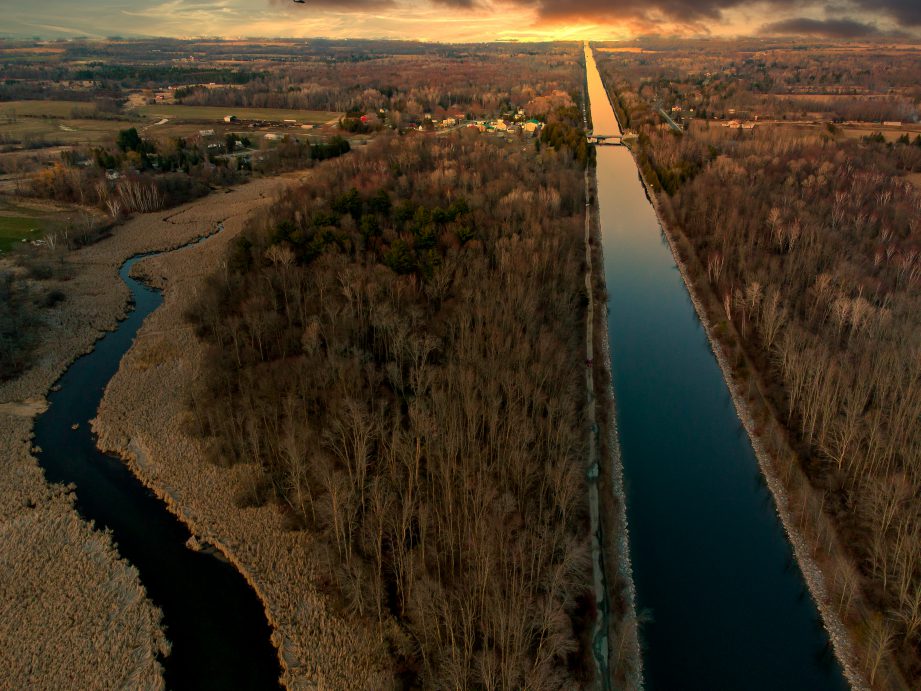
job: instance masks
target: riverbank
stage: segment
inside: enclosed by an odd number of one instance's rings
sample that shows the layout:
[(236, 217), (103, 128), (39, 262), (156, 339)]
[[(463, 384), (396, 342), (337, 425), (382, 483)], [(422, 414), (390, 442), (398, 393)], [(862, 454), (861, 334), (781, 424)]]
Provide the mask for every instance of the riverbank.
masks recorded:
[(117, 228), (111, 237), (64, 256), (69, 279), (56, 284), (68, 298), (44, 314), (32, 367), (16, 379), (0, 384), (0, 594), (4, 615), (0, 619), (0, 687), (75, 688), (90, 679), (104, 688), (163, 688), (162, 667), (158, 659), (170, 649), (160, 626), (161, 612), (148, 600), (135, 568), (120, 557), (108, 534), (95, 530), (76, 510), (72, 491), (47, 483), (32, 451), (33, 418), (47, 407), (45, 396), (74, 359), (92, 350), (97, 339), (113, 329), (126, 312), (130, 292), (118, 276), (119, 265), (133, 254), (179, 247), (212, 228), (230, 210), (245, 207), (268, 194), (278, 183), (268, 178), (229, 191), (219, 192), (168, 212), (137, 215)]
[[(699, 261), (681, 230), (666, 223), (656, 195), (637, 165), (637, 174), (656, 215), (657, 221), (669, 247), (726, 383), (738, 417), (746, 430), (766, 484), (773, 497), (776, 511), (789, 541), (812, 598), (816, 604), (835, 654), (851, 687), (856, 690), (869, 689), (859, 664), (852, 636), (839, 615), (835, 601), (837, 594), (829, 586), (837, 581), (829, 578), (829, 568), (823, 568), (822, 552), (831, 560), (842, 559), (843, 551), (830, 521), (822, 514), (822, 523), (812, 534), (808, 529), (808, 521), (816, 517), (806, 513), (817, 501), (812, 495), (812, 488), (797, 462), (783, 461), (778, 454), (769, 453), (764, 442), (764, 425), (756, 424), (756, 418), (772, 420), (777, 430), (783, 428), (761, 392), (761, 384), (731, 365), (724, 343), (716, 333), (714, 323), (723, 319), (719, 302), (708, 286), (697, 284), (688, 268), (688, 261)], [(730, 321), (724, 330), (740, 342)], [(748, 371), (756, 371), (746, 357), (744, 362)], [(786, 458), (796, 458), (794, 451), (788, 447)], [(751, 384), (757, 388), (758, 396), (752, 396)], [(631, 150), (635, 164), (637, 155)]]
[(588, 280), (590, 325), (587, 329), (590, 366), (588, 374), (591, 390), (592, 450), (600, 495), (608, 500), (600, 502), (601, 534), (604, 540), (601, 546), (608, 610), (606, 641), (608, 646), (607, 661), (614, 689), (641, 689), (643, 685), (642, 659), (640, 647), (635, 590), (629, 548), (629, 527), (627, 521), (623, 473), (616, 420), (607, 319), (607, 293), (603, 271), (593, 269), (604, 266), (595, 169), (590, 167), (586, 175), (587, 216), (586, 223), (586, 261), (588, 265)]
[(378, 633), (367, 623), (349, 622), (335, 612), (319, 580), (324, 570), (307, 531), (287, 530), (283, 513), (274, 505), (255, 506), (242, 499), (259, 479), (261, 470), (248, 465), (221, 467), (208, 463), (200, 440), (186, 433), (188, 384), (198, 376), (205, 352), (183, 315), (195, 304), (197, 286), (225, 257), (228, 244), (241, 232), (254, 204), (243, 213), (225, 217), (223, 233), (178, 253), (162, 255), (139, 262), (134, 271), (149, 283), (164, 289), (164, 303), (145, 323), (109, 385), (94, 424), (101, 449), (124, 457), (134, 473), (191, 529), (197, 542), (215, 546), (242, 573), (260, 597), (274, 631), (273, 638), (284, 672), (283, 683), (289, 688), (353, 688), (380, 689), (392, 686), (392, 680), (383, 663), (388, 657), (376, 644)]

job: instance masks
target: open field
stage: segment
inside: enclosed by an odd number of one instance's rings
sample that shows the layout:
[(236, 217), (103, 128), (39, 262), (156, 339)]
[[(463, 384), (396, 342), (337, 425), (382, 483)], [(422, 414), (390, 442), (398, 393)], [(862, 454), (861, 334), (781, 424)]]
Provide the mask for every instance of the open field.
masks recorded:
[(73, 118), (97, 112), (97, 108), (92, 102), (53, 100), (19, 100), (15, 101), (0, 102), (0, 116), (44, 117)]
[(159, 119), (164, 118), (205, 122), (223, 121), (224, 116), (232, 114), (241, 120), (261, 120), (281, 122), (287, 119), (295, 120), (301, 124), (321, 124), (338, 118), (343, 114), (335, 112), (285, 109), (261, 108), (244, 108), (208, 106), (162, 105), (141, 106), (135, 111), (145, 117)]
[(861, 125), (859, 126), (841, 126), (840, 128), (845, 137), (858, 139), (878, 133), (882, 134), (887, 142), (894, 142), (907, 133), (912, 141), (921, 131), (917, 125), (900, 128), (884, 128), (880, 126), (872, 125)]
[(69, 220), (77, 215), (78, 210), (47, 203), (36, 203), (19, 201), (15, 203), (0, 195), (0, 254), (7, 252), (15, 245), (28, 240), (41, 238), (46, 231), (57, 229), (65, 225)]
[(118, 131), (131, 126), (130, 122), (115, 120), (74, 119), (59, 119), (52, 117), (18, 117), (14, 119), (4, 119), (0, 116), (0, 138), (16, 141), (44, 142), (49, 145), (60, 144), (76, 145), (81, 144), (100, 144), (113, 141)]
[(31, 238), (39, 237), (43, 228), (43, 222), (27, 216), (10, 216), (0, 211), (0, 252), (9, 251), (15, 244)]

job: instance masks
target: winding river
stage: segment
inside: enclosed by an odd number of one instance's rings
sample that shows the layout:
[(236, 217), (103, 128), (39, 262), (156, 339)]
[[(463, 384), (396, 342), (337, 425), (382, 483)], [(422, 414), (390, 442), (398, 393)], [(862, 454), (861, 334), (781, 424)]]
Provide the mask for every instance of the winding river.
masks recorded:
[(137, 568), (149, 597), (162, 611), (172, 651), (163, 662), (168, 689), (279, 689), (280, 665), (270, 640), (271, 632), (262, 604), (241, 574), (228, 563), (209, 553), (192, 551), (185, 546), (191, 532), (117, 459), (98, 452), (88, 421), (95, 416), (105, 388), (145, 318), (162, 303), (162, 294), (129, 277), (130, 269), (142, 256), (126, 260), (119, 273), (132, 292), (134, 307), (116, 329), (97, 342), (93, 351), (75, 361), (59, 380), (58, 387), (48, 397), (50, 408), (35, 421), (35, 442), (42, 450), (37, 456), (49, 482), (75, 483), (78, 512), (101, 528), (111, 530), (119, 553)]
[[(609, 336), (630, 530), (630, 546), (639, 612), (649, 619), (642, 627), (644, 673), (647, 689), (831, 691), (848, 688), (776, 512), (747, 435), (738, 418), (725, 381), (643, 187), (629, 149), (601, 145), (597, 149), (598, 196), (609, 310)], [(585, 50), (594, 133), (621, 133), (589, 47)]]

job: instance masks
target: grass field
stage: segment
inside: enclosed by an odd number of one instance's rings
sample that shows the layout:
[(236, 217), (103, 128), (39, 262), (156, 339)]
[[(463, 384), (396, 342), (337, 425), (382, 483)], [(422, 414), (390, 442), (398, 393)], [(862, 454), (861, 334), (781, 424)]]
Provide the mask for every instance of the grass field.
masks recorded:
[(41, 201), (21, 200), (0, 195), (0, 253), (9, 252), (14, 246), (22, 244), (23, 240), (41, 239), (46, 232), (65, 227), (69, 221), (79, 215), (79, 210), (74, 207)]
[(9, 216), (0, 210), (0, 252), (8, 252), (15, 244), (19, 244), (24, 239), (39, 238), (46, 225), (43, 220), (31, 217)]
[(96, 108), (94, 104), (90, 102), (44, 100), (26, 100), (22, 101), (16, 101), (0, 102), (0, 116), (43, 117), (72, 118), (91, 112), (95, 112)]
[(163, 118), (202, 122), (222, 122), (225, 115), (232, 114), (241, 120), (261, 120), (279, 122), (288, 119), (296, 120), (300, 124), (319, 124), (341, 117), (341, 113), (321, 111), (261, 108), (244, 108), (174, 105), (152, 105), (140, 107), (134, 111), (148, 118), (159, 119)]
[(18, 117), (14, 120), (6, 120), (0, 116), (0, 139), (19, 141), (31, 140), (51, 144), (98, 144), (113, 141), (118, 131), (130, 127), (132, 123), (125, 121), (95, 120), (91, 119), (68, 119), (28, 117)]
[(906, 127), (898, 129), (885, 129), (880, 126), (870, 125), (871, 126), (851, 127), (844, 125), (840, 129), (847, 138), (861, 138), (878, 133), (882, 134), (887, 142), (893, 142), (907, 133), (912, 141), (920, 133), (913, 127)]

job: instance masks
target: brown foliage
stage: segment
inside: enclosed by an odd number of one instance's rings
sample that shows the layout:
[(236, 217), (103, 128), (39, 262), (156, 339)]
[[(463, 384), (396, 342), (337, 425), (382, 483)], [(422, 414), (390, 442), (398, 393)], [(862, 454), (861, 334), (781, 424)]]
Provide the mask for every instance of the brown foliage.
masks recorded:
[(211, 367), (194, 403), (203, 432), (212, 436), (223, 460), (261, 463), (281, 504), (327, 544), (331, 576), (344, 607), (361, 617), (376, 618), (390, 634), (396, 672), (426, 687), (561, 688), (582, 677), (579, 623), (590, 587), (579, 337), (584, 295), (581, 286), (582, 179), (580, 172), (551, 151), (540, 155), (470, 133), (444, 138), (380, 138), (367, 151), (326, 164), (308, 186), (291, 193), (240, 242), (195, 313), (200, 332), (212, 345)]

